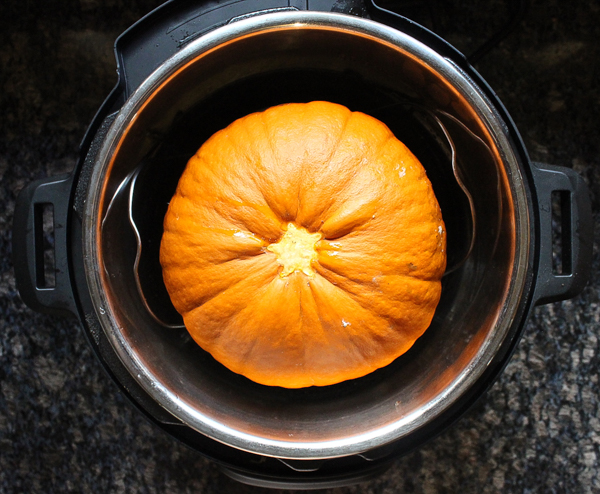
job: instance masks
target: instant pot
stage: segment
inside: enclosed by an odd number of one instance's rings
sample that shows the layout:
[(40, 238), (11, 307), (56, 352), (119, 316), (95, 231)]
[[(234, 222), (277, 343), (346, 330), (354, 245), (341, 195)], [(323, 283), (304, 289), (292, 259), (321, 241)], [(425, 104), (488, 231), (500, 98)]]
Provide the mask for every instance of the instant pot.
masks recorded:
[[(115, 44), (119, 81), (92, 121), (82, 145), (80, 162), (71, 174), (36, 181), (23, 189), (17, 201), (13, 237), (15, 273), (21, 297), (33, 310), (76, 315), (106, 371), (138, 408), (161, 429), (218, 463), (229, 476), (252, 485), (289, 488), (319, 488), (358, 483), (384, 471), (395, 458), (424, 443), (454, 422), (492, 384), (509, 359), (535, 305), (573, 297), (584, 288), (591, 264), (592, 246), (591, 204), (585, 182), (571, 169), (531, 162), (518, 132), (499, 99), (462, 54), (432, 32), (369, 1), (299, 0), (190, 1), (173, 0), (158, 8), (121, 35)], [(424, 164), (442, 209), (448, 237), (448, 269), (443, 279), (442, 297), (430, 328), (411, 350), (386, 367), (364, 377), (331, 386), (289, 389), (259, 385), (226, 369), (192, 341), (173, 308), (163, 285), (158, 256), (163, 216), (186, 162), (209, 136), (241, 116), (281, 103), (330, 100), (384, 121)], [(53, 238), (53, 260), (48, 274), (48, 237)], [(54, 231), (44, 228), (44, 216), (53, 215)]]

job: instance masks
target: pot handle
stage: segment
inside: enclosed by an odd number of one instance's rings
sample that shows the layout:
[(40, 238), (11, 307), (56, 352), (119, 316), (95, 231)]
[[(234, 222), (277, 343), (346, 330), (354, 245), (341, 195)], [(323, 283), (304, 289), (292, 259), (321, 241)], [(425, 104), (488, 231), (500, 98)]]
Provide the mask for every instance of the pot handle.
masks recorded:
[[(539, 210), (539, 266), (534, 295), (536, 305), (554, 302), (574, 297), (582, 291), (589, 279), (593, 248), (593, 223), (591, 203), (588, 187), (582, 177), (569, 168), (539, 163), (532, 163), (532, 169)], [(562, 270), (558, 274), (553, 266), (553, 259), (552, 198), (555, 193), (560, 200), (561, 210), (561, 226)]]
[[(20, 191), (16, 201), (13, 228), (13, 260), (17, 288), (23, 301), (34, 311), (63, 315), (68, 314), (78, 314), (71, 285), (68, 258), (67, 224), (72, 184), (72, 175), (66, 174), (42, 179), (30, 183)], [(44, 247), (44, 216), (52, 217), (53, 231), (46, 232), (46, 236), (50, 237), (49, 250)], [(53, 259), (49, 266), (45, 266), (45, 254), (47, 259)]]

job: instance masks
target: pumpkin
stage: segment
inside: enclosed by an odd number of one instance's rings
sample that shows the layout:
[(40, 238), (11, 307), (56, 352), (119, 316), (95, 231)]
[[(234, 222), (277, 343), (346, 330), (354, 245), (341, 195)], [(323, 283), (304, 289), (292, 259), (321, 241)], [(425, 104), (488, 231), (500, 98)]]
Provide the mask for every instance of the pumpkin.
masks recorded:
[(388, 364), (407, 351), (429, 326), (441, 294), (441, 278), (446, 266), (445, 228), (439, 206), (423, 166), (380, 120), (337, 104), (319, 101), (302, 104), (285, 104), (240, 118), (205, 142), (188, 163), (166, 212), (160, 255), (164, 281), (173, 304), (194, 340), (227, 368), (260, 384), (290, 388), (330, 385), (365, 375)]

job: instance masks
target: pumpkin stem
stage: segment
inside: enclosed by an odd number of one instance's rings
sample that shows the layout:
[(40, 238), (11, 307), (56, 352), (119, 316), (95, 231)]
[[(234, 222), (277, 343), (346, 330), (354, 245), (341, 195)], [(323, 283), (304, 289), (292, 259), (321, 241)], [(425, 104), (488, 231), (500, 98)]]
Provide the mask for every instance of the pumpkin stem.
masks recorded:
[(278, 263), (284, 267), (279, 274), (283, 278), (296, 271), (300, 271), (306, 275), (312, 278), (315, 274), (310, 263), (317, 260), (318, 256), (315, 248), (316, 244), (322, 237), (322, 233), (309, 233), (305, 228), (296, 226), (294, 223), (288, 223), (287, 230), (279, 242), (271, 244), (267, 247), (267, 250), (276, 254)]

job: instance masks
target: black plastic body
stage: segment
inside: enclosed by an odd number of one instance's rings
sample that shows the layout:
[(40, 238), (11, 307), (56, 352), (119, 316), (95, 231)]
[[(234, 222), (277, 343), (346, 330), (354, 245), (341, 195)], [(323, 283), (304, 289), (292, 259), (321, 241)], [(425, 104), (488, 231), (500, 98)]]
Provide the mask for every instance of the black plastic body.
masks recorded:
[[(268, 487), (291, 488), (323, 488), (350, 484), (366, 480), (380, 473), (398, 456), (406, 453), (442, 431), (462, 415), (493, 382), (509, 360), (534, 305), (573, 297), (586, 285), (592, 252), (592, 217), (588, 191), (582, 179), (570, 169), (530, 163), (520, 136), (508, 114), (492, 90), (470, 65), (467, 59), (442, 39), (414, 22), (379, 8), (373, 1), (347, 0), (210, 0), (206, 1), (170, 0), (141, 20), (120, 36), (115, 45), (119, 78), (118, 83), (97, 113), (81, 145), (81, 161), (71, 175), (41, 180), (28, 185), (20, 194), (16, 205), (14, 231), (14, 262), (18, 288), (24, 301), (34, 310), (61, 314), (72, 313), (79, 317), (91, 344), (108, 373), (126, 396), (153, 422), (176, 438), (220, 464), (230, 476), (244, 482)], [(507, 342), (488, 367), (475, 386), (441, 417), (410, 437), (362, 455), (322, 461), (288, 461), (242, 452), (212, 440), (191, 429), (166, 412), (148, 396), (127, 371), (116, 355), (100, 327), (84, 276), (82, 245), (82, 199), (86, 194), (96, 151), (120, 107), (150, 73), (189, 41), (238, 17), (279, 9), (334, 11), (366, 16), (402, 31), (428, 45), (461, 67), (486, 94), (506, 123), (514, 145), (523, 165), (523, 173), (530, 197), (531, 237), (531, 258), (524, 292)], [(36, 219), (36, 209), (41, 204), (53, 204), (55, 219), (55, 250), (56, 282), (54, 288), (39, 287), (35, 277), (39, 266), (39, 223)], [(551, 196), (554, 191), (565, 191), (569, 199), (568, 215), (563, 218), (563, 255), (568, 254), (568, 273), (557, 275), (552, 268)]]

